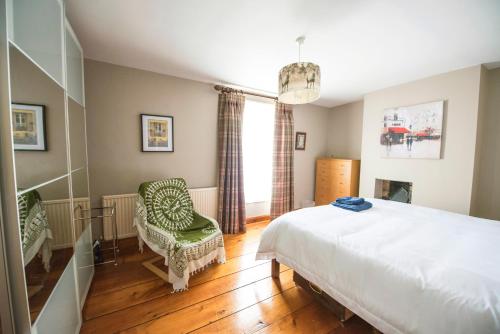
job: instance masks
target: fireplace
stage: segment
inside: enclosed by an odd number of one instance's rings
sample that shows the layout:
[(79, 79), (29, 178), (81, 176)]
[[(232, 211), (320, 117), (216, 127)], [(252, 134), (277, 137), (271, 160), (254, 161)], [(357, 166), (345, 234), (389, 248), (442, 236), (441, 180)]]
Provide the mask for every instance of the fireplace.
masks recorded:
[(382, 179), (376, 179), (375, 184), (375, 192), (374, 197), (380, 199), (396, 201), (406, 203), (411, 203), (412, 189), (412, 182), (399, 181)]

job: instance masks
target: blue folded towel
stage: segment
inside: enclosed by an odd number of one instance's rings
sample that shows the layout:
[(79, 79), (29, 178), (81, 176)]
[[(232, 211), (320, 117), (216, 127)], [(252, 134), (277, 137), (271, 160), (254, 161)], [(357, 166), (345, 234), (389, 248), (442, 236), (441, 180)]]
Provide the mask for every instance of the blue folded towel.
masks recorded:
[(361, 204), (357, 205), (354, 205), (346, 204), (335, 202), (330, 203), (334, 206), (344, 209), (357, 212), (363, 211), (372, 208), (372, 203), (368, 202), (369, 201), (365, 201)]
[(364, 203), (365, 201), (365, 199), (364, 198), (345, 196), (347, 197), (340, 197), (336, 199), (337, 204), (338, 203), (350, 205), (359, 205)]

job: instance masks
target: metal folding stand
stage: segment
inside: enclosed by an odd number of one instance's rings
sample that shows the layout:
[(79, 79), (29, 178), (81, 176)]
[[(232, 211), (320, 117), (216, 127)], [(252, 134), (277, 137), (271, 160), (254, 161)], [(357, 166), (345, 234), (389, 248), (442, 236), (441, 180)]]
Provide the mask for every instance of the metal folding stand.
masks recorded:
[[(96, 266), (105, 264), (112, 263), (116, 266), (118, 265), (118, 255), (119, 251), (118, 242), (118, 236), (116, 216), (116, 202), (112, 206), (96, 207), (88, 209), (84, 209), (79, 205), (75, 209), (79, 209), (83, 212), (89, 212), (91, 217), (85, 217), (77, 218), (77, 220), (90, 220), (101, 219), (104, 225), (106, 220), (104, 218), (111, 218), (112, 230), (112, 247), (102, 248), (101, 251), (113, 251), (113, 260), (110, 260), (95, 264)], [(96, 211), (100, 212), (96, 215), (91, 214)]]

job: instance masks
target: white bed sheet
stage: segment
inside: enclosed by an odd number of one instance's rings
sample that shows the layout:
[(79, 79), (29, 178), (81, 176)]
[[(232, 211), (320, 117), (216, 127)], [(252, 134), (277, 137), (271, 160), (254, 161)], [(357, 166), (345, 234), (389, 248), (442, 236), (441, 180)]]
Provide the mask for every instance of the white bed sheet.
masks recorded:
[(461, 215), (439, 210), (383, 200), (369, 199), (374, 205), (372, 209), (360, 213), (352, 212), (328, 205), (294, 211), (277, 218), (263, 231), (256, 259), (275, 259), (292, 268), (384, 333), (500, 333), (500, 222)]

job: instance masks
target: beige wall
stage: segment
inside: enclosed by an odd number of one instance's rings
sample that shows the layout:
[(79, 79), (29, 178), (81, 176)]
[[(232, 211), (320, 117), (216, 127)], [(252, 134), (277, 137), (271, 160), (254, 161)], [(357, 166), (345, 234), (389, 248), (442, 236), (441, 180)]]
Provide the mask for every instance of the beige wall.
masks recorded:
[[(140, 183), (145, 181), (180, 176), (185, 178), (189, 187), (207, 187), (216, 185), (216, 155), (217, 95), (210, 85), (154, 73), (85, 59), (85, 78), (87, 121), (90, 185), (92, 202), (98, 203), (102, 195), (129, 193), (136, 192)], [(140, 113), (174, 116), (174, 153), (141, 152)]]
[[(494, 205), (483, 204), (500, 196), (500, 176), (496, 175), (500, 169), (499, 143), (498, 94), (488, 93), (484, 124), (491, 129), (479, 132), (477, 139), (481, 152), (475, 150), (480, 104), (479, 92), (481, 67), (476, 66), (367, 94), (364, 100), (329, 109), (311, 105), (300, 105), (294, 107), (295, 131), (307, 132), (306, 151), (295, 151), (295, 207), (301, 207), (303, 200), (314, 200), (315, 161), (319, 156), (330, 155), (351, 158), (363, 158), (360, 191), (362, 196), (373, 197), (375, 177), (410, 181), (414, 183), (413, 203), (467, 214), (472, 207), (473, 178), (475, 193), (473, 204), (481, 199), (477, 215), (499, 219)], [(90, 180), (91, 195), (95, 205), (104, 194), (134, 193), (140, 183), (147, 180), (178, 176), (184, 177), (190, 187), (216, 186), (216, 163), (217, 95), (212, 85), (86, 59), (85, 66)], [(401, 159), (380, 159), (378, 141), (382, 113), (385, 108), (446, 99), (442, 160)], [(175, 153), (140, 153), (140, 113), (174, 115)], [(489, 92), (500, 86), (498, 70), (489, 76), (488, 86), (483, 80), (482, 87), (489, 87)], [(474, 156), (491, 157), (486, 163), (477, 166), (475, 175), (488, 175), (487, 178), (474, 178)], [(483, 196), (496, 190), (493, 197)]]
[(478, 125), (478, 148), (474, 181), (474, 190), (471, 214), (481, 217), (498, 220), (500, 220), (500, 207), (498, 204), (500, 197), (500, 88), (500, 68), (489, 71), (483, 68), (481, 78), (480, 105), (480, 121)]
[[(382, 90), (366, 95), (364, 101), (362, 148), (362, 162), (360, 186), (360, 196), (372, 197), (374, 195), (375, 179), (379, 178), (413, 182), (413, 204), (438, 208), (460, 213), (469, 214), (471, 200), (478, 114), (479, 90), (481, 66), (475, 66)], [(418, 104), (438, 100), (445, 100), (442, 155), (441, 160), (408, 159), (385, 159), (380, 157), (379, 139), (382, 116), (385, 108)]]
[(298, 105), (294, 107), (294, 117), (295, 131), (307, 133), (305, 150), (295, 150), (294, 160), (295, 198), (295, 208), (301, 208), (303, 200), (314, 200), (315, 174), (315, 160), (319, 157), (327, 155), (327, 138), (329, 109), (312, 105)]
[(332, 156), (340, 158), (357, 159), (361, 159), (361, 150), (363, 115), (363, 101), (356, 101), (330, 109), (328, 120), (328, 154)]
[[(85, 60), (85, 76), (90, 184), (92, 200), (98, 204), (102, 195), (136, 192), (139, 185), (143, 181), (180, 176), (185, 178), (189, 187), (202, 187), (215, 186), (217, 182), (216, 158), (217, 126), (217, 110), (218, 96), (212, 85), (110, 64), (91, 60)], [(295, 168), (296, 206), (304, 199), (313, 199), (314, 183), (314, 161), (316, 157), (326, 154), (326, 127), (329, 109), (307, 105), (296, 107), (294, 113), (296, 131), (307, 131), (307, 151), (296, 151)], [(174, 117), (174, 153), (141, 153), (140, 120), (138, 116), (142, 113), (170, 115)]]

